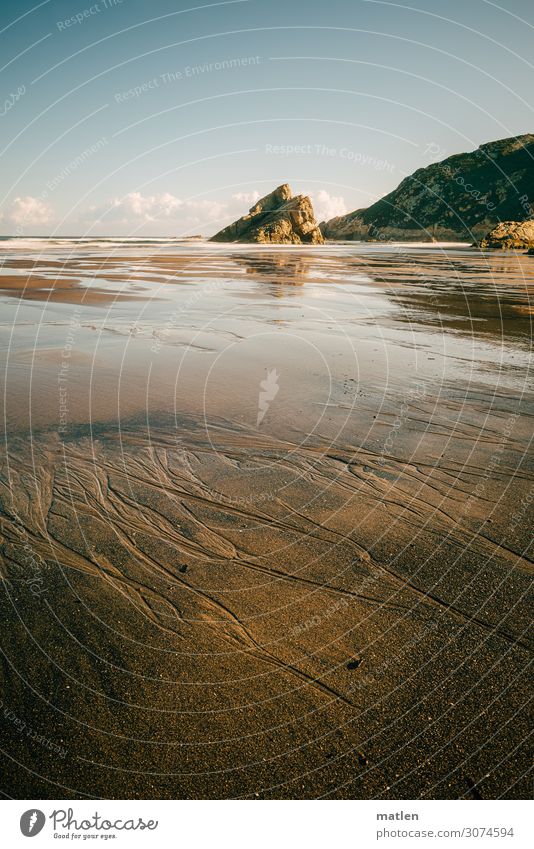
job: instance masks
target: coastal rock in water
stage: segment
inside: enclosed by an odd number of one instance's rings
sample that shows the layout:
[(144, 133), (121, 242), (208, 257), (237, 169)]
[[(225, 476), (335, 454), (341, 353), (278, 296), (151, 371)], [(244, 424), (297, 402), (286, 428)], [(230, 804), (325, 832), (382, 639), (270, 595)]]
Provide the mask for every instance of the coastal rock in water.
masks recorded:
[[(500, 221), (523, 221), (533, 215), (534, 193), (534, 134), (527, 134), (483, 144), (473, 152), (454, 155), (419, 169), (400, 183), (397, 188), (366, 209), (360, 209), (320, 224), (325, 238), (339, 240), (390, 241), (406, 240), (415, 241), (478, 241)], [(435, 158), (435, 152), (429, 148), (426, 155)]]
[(530, 220), (521, 222), (513, 221), (506, 221), (498, 224), (480, 241), (480, 248), (522, 249), (527, 248), (532, 249), (528, 252), (534, 253), (534, 221)]
[(324, 240), (314, 216), (313, 208), (309, 197), (301, 195), (294, 197), (288, 184), (283, 184), (260, 200), (250, 209), (249, 213), (213, 236), (210, 241), (226, 242), (300, 244), (323, 244)]

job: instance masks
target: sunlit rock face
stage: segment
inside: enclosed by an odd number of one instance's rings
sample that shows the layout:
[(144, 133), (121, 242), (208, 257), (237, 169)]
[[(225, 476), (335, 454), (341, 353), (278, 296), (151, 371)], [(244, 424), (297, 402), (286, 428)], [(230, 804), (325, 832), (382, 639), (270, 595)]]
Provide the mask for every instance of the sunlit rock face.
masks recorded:
[(526, 221), (522, 222), (512, 221), (506, 221), (500, 223), (491, 230), (482, 240), (480, 244), (481, 248), (522, 249), (527, 248), (534, 249), (534, 221)]
[(293, 197), (291, 189), (288, 184), (283, 184), (260, 200), (250, 209), (249, 213), (213, 236), (211, 241), (226, 242), (297, 244), (322, 244), (324, 240), (315, 218), (312, 204), (309, 197), (302, 195)]

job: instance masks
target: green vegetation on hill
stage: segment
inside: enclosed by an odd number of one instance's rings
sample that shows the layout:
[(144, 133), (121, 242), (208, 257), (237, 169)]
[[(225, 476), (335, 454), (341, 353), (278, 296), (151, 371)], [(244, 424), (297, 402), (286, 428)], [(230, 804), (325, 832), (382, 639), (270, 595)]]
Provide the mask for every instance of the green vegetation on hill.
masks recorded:
[(330, 239), (350, 239), (383, 240), (391, 239), (430, 240), (458, 239), (472, 242), (483, 236), (500, 221), (524, 221), (533, 215), (534, 197), (534, 134), (526, 134), (484, 144), (473, 152), (453, 155), (440, 162), (419, 169), (401, 182), (397, 188), (371, 206), (325, 222), (321, 226), (323, 234)]

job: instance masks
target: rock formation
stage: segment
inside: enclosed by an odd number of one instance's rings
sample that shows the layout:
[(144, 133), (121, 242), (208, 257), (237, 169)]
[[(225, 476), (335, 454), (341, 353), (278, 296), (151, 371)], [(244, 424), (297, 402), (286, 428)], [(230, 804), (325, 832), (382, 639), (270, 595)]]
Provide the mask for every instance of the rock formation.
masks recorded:
[(479, 241), (493, 226), (502, 221), (523, 221), (533, 215), (534, 193), (534, 134), (527, 134), (484, 144), (473, 152), (455, 155), (417, 170), (402, 181), (396, 189), (366, 209), (361, 209), (321, 224), (322, 233), (327, 239), (371, 240), (375, 241), (402, 240), (426, 241), (441, 240)]
[(534, 251), (534, 221), (530, 220), (521, 222), (515, 221), (508, 221), (502, 222), (497, 225), (480, 241), (480, 248), (522, 249), (529, 248)]
[(314, 216), (313, 208), (309, 197), (301, 195), (294, 197), (288, 184), (283, 184), (260, 200), (250, 209), (248, 214), (242, 217), (213, 236), (210, 241), (227, 242), (298, 244), (322, 244), (324, 239)]

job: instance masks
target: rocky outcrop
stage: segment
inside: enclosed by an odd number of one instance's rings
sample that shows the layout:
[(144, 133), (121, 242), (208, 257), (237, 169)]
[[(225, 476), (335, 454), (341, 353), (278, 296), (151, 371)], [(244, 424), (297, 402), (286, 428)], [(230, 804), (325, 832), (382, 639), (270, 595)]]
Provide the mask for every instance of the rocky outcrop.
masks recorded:
[(213, 236), (210, 241), (227, 242), (297, 244), (322, 244), (324, 239), (314, 216), (313, 208), (309, 197), (302, 195), (293, 197), (289, 184), (283, 184), (260, 200), (250, 209), (249, 213)]
[(419, 169), (402, 181), (396, 189), (368, 208), (361, 209), (321, 224), (323, 235), (328, 239), (385, 241), (392, 240), (434, 241), (478, 241), (499, 222), (506, 221), (522, 222), (533, 214), (534, 196), (534, 134), (527, 134), (484, 144), (473, 152), (453, 156)]
[(534, 221), (530, 220), (525, 222), (510, 221), (502, 222), (497, 225), (480, 241), (480, 248), (521, 249), (528, 248), (534, 250)]

